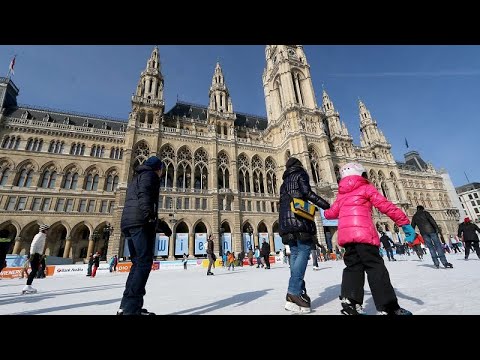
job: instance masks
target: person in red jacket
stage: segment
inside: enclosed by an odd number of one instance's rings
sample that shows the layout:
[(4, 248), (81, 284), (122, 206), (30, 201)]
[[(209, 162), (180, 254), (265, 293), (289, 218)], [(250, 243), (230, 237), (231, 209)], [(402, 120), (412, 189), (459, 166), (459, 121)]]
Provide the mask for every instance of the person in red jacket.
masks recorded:
[(411, 243), (409, 243), (409, 247), (413, 248), (420, 260), (423, 260), (423, 251), (421, 247), (421, 244), (425, 244), (425, 242), (423, 238), (420, 234), (416, 233), (416, 236), (413, 242)]
[(340, 169), (341, 179), (339, 183), (339, 190), (337, 198), (333, 205), (324, 213), (326, 219), (339, 219), (338, 226), (338, 245), (345, 248), (344, 261), (346, 267), (343, 272), (340, 298), (342, 307), (341, 313), (347, 315), (358, 315), (365, 314), (363, 307), (365, 272), (368, 280), (375, 305), (381, 315), (411, 315), (411, 312), (400, 307), (394, 290), (390, 281), (389, 274), (379, 253), (380, 241), (376, 228), (372, 220), (372, 205), (388, 216), (405, 232), (407, 242), (413, 242), (415, 233), (406, 214), (380, 194), (376, 188), (367, 179), (366, 169), (359, 163), (348, 163)]

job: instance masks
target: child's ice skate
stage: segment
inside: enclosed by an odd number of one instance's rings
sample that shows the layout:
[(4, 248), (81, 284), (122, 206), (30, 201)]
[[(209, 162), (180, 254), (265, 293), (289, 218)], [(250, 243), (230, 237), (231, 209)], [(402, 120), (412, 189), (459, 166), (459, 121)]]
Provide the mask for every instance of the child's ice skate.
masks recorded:
[(412, 312), (411, 312), (407, 310), (402, 308), (398, 308), (398, 309), (391, 311), (381, 311), (380, 310), (379, 315), (413, 315)]
[(361, 304), (356, 303), (348, 298), (344, 298), (340, 297), (341, 303), (343, 309), (339, 312), (344, 315), (366, 315), (366, 314)]
[(27, 285), (23, 288), (22, 292), (22, 296), (24, 294), (32, 294), (37, 293), (37, 289), (33, 288), (31, 285)]

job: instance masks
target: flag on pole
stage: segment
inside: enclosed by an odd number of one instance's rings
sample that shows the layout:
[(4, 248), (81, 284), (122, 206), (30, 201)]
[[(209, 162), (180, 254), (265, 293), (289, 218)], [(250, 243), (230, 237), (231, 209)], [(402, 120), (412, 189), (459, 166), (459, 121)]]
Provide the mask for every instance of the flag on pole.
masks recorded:
[(407, 150), (409, 147), (409, 145), (407, 140), (405, 137), (405, 143)]
[(14, 70), (16, 55), (15, 55), (11, 61), (9, 67), (9, 76), (10, 74), (10, 73), (14, 75)]

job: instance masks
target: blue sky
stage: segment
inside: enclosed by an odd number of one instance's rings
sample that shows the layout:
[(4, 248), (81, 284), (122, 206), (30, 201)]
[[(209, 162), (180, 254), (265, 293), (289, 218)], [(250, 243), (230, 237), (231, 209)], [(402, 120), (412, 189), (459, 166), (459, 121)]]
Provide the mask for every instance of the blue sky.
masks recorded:
[[(448, 170), (455, 186), (466, 184), (465, 171), (471, 182), (480, 180), (480, 170), (477, 164), (478, 151), (480, 103), (480, 46), (362, 46), (306, 45), (305, 49), (318, 102), (320, 105), (322, 84), (326, 89), (354, 139), (355, 144), (359, 145), (359, 131), (358, 98), (362, 99), (391, 144), (394, 158), (403, 161), (406, 137), (410, 146), (409, 150), (418, 150), (426, 162), (430, 160), (437, 169), (442, 167)], [(126, 119), (130, 110), (130, 98), (136, 87), (140, 75), (154, 46), (37, 46), (0, 46), (0, 76), (5, 76), (12, 56), (17, 53), (13, 82), (20, 88), (19, 103), (103, 115)], [(265, 116), (265, 104), (261, 78), (265, 64), (264, 46), (229, 45), (223, 46), (169, 46), (160, 46), (162, 69), (165, 79), (165, 98), (167, 110), (174, 106), (177, 96), (180, 100), (207, 105), (208, 92), (216, 61), (221, 62), (236, 111)]]

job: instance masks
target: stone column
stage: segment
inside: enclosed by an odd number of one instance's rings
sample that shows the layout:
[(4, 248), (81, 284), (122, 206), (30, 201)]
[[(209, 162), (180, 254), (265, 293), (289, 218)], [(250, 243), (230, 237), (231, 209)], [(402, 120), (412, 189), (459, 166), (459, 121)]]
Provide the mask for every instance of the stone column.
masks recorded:
[(193, 233), (189, 233), (188, 251), (189, 257), (190, 258), (194, 258), (194, 252), (195, 248), (194, 235)]
[[(92, 234), (89, 238), (87, 253), (87, 257), (89, 257), (89, 255), (93, 253), (95, 243)], [(76, 254), (73, 254), (73, 258), (75, 255)]]
[(271, 252), (275, 252), (274, 237), (273, 232), (273, 228), (271, 233), (269, 233), (269, 241)]
[(12, 253), (16, 255), (20, 254), (21, 248), (21, 237), (16, 237), (15, 240), (14, 248)]
[(168, 256), (168, 260), (174, 260), (174, 250), (175, 243), (174, 238), (174, 234), (171, 234), (173, 235), (169, 237), (169, 245)]
[(63, 258), (68, 258), (70, 253), (72, 240), (71, 239), (70, 237), (66, 239), (65, 250), (64, 248)]

